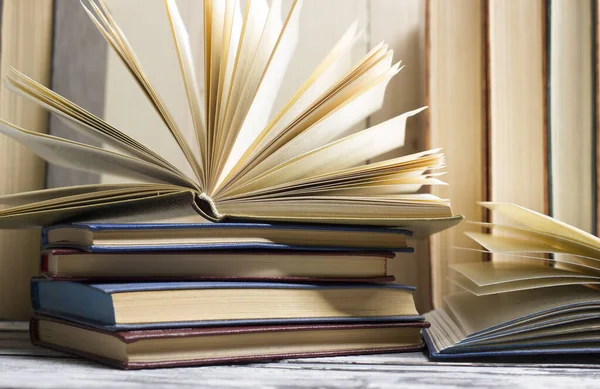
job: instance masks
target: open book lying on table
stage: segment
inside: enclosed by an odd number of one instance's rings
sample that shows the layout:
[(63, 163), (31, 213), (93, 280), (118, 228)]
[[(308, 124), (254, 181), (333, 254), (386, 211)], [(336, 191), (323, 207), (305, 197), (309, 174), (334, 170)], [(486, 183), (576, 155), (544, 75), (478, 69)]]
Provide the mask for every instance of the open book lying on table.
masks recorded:
[(169, 212), (186, 208), (212, 221), (231, 220), (252, 220), (400, 226), (428, 234), (447, 228), (459, 222), (462, 217), (453, 215), (448, 200), (418, 192), (422, 186), (442, 184), (438, 170), (444, 167), (444, 158), (439, 149), (374, 163), (365, 162), (403, 145), (406, 120), (423, 109), (417, 109), (370, 128), (354, 133), (348, 130), (381, 107), (387, 83), (401, 70), (399, 63), (392, 64), (393, 53), (384, 42), (377, 45), (354, 66), (348, 66), (353, 45), (361, 36), (356, 23), (352, 24), (306, 81), (281, 109), (273, 112), (274, 100), (297, 41), (301, 0), (294, 1), (287, 16), (281, 20), (281, 2), (251, 1), (243, 11), (237, 1), (204, 1), (204, 73), (196, 72), (189, 37), (174, 0), (164, 0), (187, 96), (193, 128), (184, 128), (176, 122), (156, 90), (152, 86), (132, 48), (102, 0), (81, 2), (92, 21), (124, 64), (162, 120), (185, 158), (186, 166), (178, 166), (168, 158), (99, 118), (14, 69), (4, 79), (10, 90), (47, 108), (74, 129), (102, 142), (113, 151), (26, 130), (0, 119), (0, 132), (16, 140), (49, 162), (76, 169), (130, 178), (132, 183), (77, 186), (2, 196), (0, 202), (10, 207), (0, 210), (0, 227), (10, 228), (129, 214), (144, 216), (154, 211)]
[(454, 264), (451, 268), (455, 271), (451, 279), (465, 291), (446, 296), (446, 306), (425, 315), (432, 327), (424, 332), (432, 358), (457, 358), (489, 356), (563, 354), (583, 354), (600, 351), (600, 249), (600, 239), (583, 231), (552, 218), (513, 204), (483, 203), (485, 207), (520, 224), (519, 226), (483, 223), (483, 227), (492, 230), (493, 234), (474, 232), (467, 234), (495, 256), (491, 262)]

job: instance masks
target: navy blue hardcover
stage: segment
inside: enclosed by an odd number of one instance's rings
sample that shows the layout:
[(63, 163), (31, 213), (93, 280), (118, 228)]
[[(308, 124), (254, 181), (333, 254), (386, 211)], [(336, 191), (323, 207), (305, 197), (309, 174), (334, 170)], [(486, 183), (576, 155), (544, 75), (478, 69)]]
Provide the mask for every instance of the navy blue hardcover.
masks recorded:
[(31, 282), (31, 292), (32, 306), (36, 313), (57, 317), (109, 331), (162, 328), (225, 326), (268, 324), (333, 323), (404, 322), (425, 320), (422, 316), (386, 316), (364, 317), (332, 317), (320, 318), (316, 317), (298, 318), (221, 320), (128, 324), (116, 323), (111, 294), (116, 293), (171, 290), (214, 289), (343, 289), (369, 288), (374, 289), (398, 289), (414, 291), (414, 287), (396, 284), (371, 284), (367, 283), (337, 284), (316, 284), (304, 283), (300, 284), (259, 282), (155, 282), (91, 284), (66, 281), (55, 281), (44, 278), (34, 278)]
[(326, 225), (280, 223), (276, 224), (264, 223), (153, 223), (141, 224), (129, 223), (125, 224), (105, 223), (74, 223), (49, 226), (42, 229), (42, 238), (41, 245), (43, 250), (55, 248), (72, 248), (97, 253), (168, 251), (230, 250), (298, 250), (321, 251), (367, 251), (380, 250), (411, 253), (415, 250), (410, 247), (384, 248), (372, 247), (358, 247), (306, 246), (271, 243), (241, 243), (191, 244), (141, 245), (92, 245), (84, 246), (66, 243), (49, 244), (47, 237), (48, 231), (59, 228), (79, 228), (94, 231), (144, 230), (169, 229), (221, 229), (225, 228), (238, 229), (274, 229), (332, 231), (347, 231), (392, 234), (407, 236), (412, 236), (412, 232), (404, 229), (368, 226)]

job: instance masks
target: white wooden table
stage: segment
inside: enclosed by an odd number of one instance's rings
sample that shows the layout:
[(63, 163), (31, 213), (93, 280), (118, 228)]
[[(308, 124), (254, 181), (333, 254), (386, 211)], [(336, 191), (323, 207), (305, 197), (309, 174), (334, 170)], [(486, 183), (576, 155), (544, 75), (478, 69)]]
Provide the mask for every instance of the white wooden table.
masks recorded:
[(547, 363), (504, 363), (500, 364), (480, 363), (441, 363), (429, 362), (423, 353), (413, 353), (310, 359), (287, 360), (276, 363), (133, 371), (121, 371), (109, 368), (71, 356), (32, 346), (29, 341), (27, 332), (15, 325), (11, 326), (5, 323), (0, 331), (0, 388), (186, 388), (190, 387), (215, 388), (342, 388), (346, 389), (361, 388), (437, 388), (442, 387), (505, 388), (600, 388), (600, 362), (594, 365), (593, 359), (580, 363), (551, 364)]

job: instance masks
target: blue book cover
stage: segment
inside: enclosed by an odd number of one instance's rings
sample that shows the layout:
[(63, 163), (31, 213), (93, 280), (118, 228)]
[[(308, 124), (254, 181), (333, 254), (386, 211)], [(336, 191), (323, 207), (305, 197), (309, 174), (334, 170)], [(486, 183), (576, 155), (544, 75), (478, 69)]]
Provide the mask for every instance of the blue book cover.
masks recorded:
[[(42, 229), (42, 249), (63, 248), (72, 248), (97, 253), (136, 252), (169, 251), (229, 250), (296, 250), (319, 251), (373, 251), (414, 252), (413, 248), (405, 246), (405, 237), (413, 235), (411, 231), (403, 229), (372, 226), (359, 226), (281, 223), (277, 224), (263, 223), (152, 223), (143, 224), (131, 223), (122, 224), (108, 223), (73, 223), (46, 227)], [(299, 231), (317, 231), (325, 234), (329, 231), (385, 234), (391, 237), (398, 237), (398, 247), (379, 247), (375, 245), (366, 244), (362, 247), (355, 244), (351, 246), (325, 244), (297, 245), (274, 242), (255, 242), (247, 241), (220, 243), (176, 243), (154, 244), (115, 244), (105, 245), (98, 243), (78, 243), (66, 241), (58, 242), (49, 242), (48, 235), (51, 230), (67, 229), (78, 229), (95, 233), (123, 231), (124, 234), (133, 231), (142, 231), (149, 230), (154, 232), (164, 230), (196, 230), (204, 232), (214, 230), (216, 239), (219, 237), (218, 230), (227, 229), (236, 230), (276, 230)]]
[[(117, 320), (117, 312), (113, 303), (113, 295), (123, 293), (169, 291), (179, 290), (184, 291), (214, 289), (263, 289), (267, 290), (278, 289), (327, 290), (368, 289), (373, 291), (368, 298), (376, 303), (378, 290), (387, 290), (391, 289), (408, 292), (411, 300), (415, 287), (395, 284), (370, 284), (366, 283), (340, 284), (302, 284), (255, 282), (167, 282), (115, 283), (96, 284), (61, 281), (54, 281), (43, 278), (34, 278), (31, 282), (31, 293), (32, 305), (36, 313), (62, 318), (108, 331), (161, 328), (253, 325), (316, 323), (342, 323), (420, 321), (425, 319), (416, 313), (409, 315), (379, 316), (354, 316), (346, 315), (342, 312), (336, 316), (316, 317), (298, 315), (297, 317), (275, 317), (269, 318), (197, 320), (162, 322), (148, 322), (122, 323)], [(260, 307), (260, 301), (249, 301), (250, 307), (253, 303)], [(228, 305), (228, 299), (224, 296), (222, 306)]]

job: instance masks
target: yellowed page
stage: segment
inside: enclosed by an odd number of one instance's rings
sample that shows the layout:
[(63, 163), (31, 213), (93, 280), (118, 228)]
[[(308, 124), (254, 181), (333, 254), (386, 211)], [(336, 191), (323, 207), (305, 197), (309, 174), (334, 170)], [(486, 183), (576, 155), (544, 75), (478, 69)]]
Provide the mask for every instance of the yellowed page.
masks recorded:
[(600, 238), (594, 236), (573, 226), (550, 217), (515, 204), (505, 203), (483, 202), (480, 204), (496, 213), (504, 216), (535, 230), (548, 233), (559, 235), (569, 239), (577, 241), (590, 246), (600, 247)]
[[(285, 182), (326, 173), (363, 164), (364, 161), (400, 147), (404, 142), (404, 128), (407, 119), (425, 109), (421, 108), (406, 113), (383, 123), (306, 153), (272, 169), (238, 190), (245, 191), (272, 186)], [(388, 141), (382, 143), (384, 139)]]
[(460, 274), (455, 274), (450, 276), (450, 280), (463, 289), (476, 296), (483, 296), (497, 294), (511, 293), (521, 291), (572, 285), (593, 285), (600, 284), (600, 277), (588, 277), (584, 276), (578, 277), (561, 276), (529, 279), (507, 281), (484, 286), (480, 286), (464, 276)]
[(600, 296), (597, 291), (581, 286), (561, 286), (559, 287), (547, 288), (484, 296), (476, 296), (467, 292), (462, 292), (448, 296), (446, 301), (450, 310), (460, 325), (467, 334), (472, 334), (512, 320), (521, 320), (546, 311), (557, 311), (575, 304), (600, 304)]
[(261, 77), (260, 83), (254, 95), (253, 100), (243, 121), (226, 163), (223, 168), (220, 179), (216, 186), (224, 179), (264, 128), (269, 121), (273, 105), (289, 63), (296, 47), (299, 37), (299, 18), (302, 0), (295, 0), (275, 45)]
[(246, 80), (248, 79), (257, 50), (269, 13), (269, 6), (265, 0), (255, 0), (247, 3), (241, 30), (241, 35), (237, 53), (232, 72), (232, 80), (230, 84), (230, 88), (223, 112), (224, 116), (220, 127), (220, 131), (215, 134), (215, 139), (214, 143), (215, 149), (211, 163), (211, 176), (217, 175), (217, 165), (219, 161), (227, 157), (223, 155), (226, 150), (226, 142), (233, 136), (229, 133), (233, 131), (231, 123), (242, 98)]
[(207, 182), (206, 172), (208, 163), (207, 154), (207, 141), (205, 112), (203, 112), (203, 100), (201, 96), (193, 62), (193, 55), (189, 36), (185, 27), (175, 0), (164, 0), (166, 10), (169, 20), (173, 37), (177, 51), (181, 72), (186, 92), (193, 124), (197, 138), (198, 146), (200, 157), (197, 161), (204, 174), (202, 182)]
[(382, 106), (386, 89), (390, 81), (396, 72), (390, 71), (391, 55), (387, 61), (382, 61), (374, 74), (375, 80), (365, 80), (347, 91), (346, 101), (337, 102), (338, 106), (333, 105), (320, 114), (324, 115), (312, 125), (275, 151), (239, 180), (240, 184), (253, 178), (286, 161), (337, 140), (345, 134), (350, 129)]
[(172, 171), (176, 174), (182, 175), (184, 174), (162, 157), (142, 144), (91, 113), (26, 76), (15, 69), (12, 69), (5, 79), (5, 86), (10, 90), (33, 101), (52, 112), (59, 114), (59, 118), (71, 128), (115, 148), (119, 151), (158, 165)]
[(171, 133), (192, 169), (201, 187), (204, 186), (202, 181), (204, 176), (202, 169), (195, 157), (191, 148), (163, 101), (155, 90), (142, 70), (141, 66), (131, 46), (127, 41), (123, 33), (116, 23), (105, 4), (103, 0), (98, 0), (102, 8), (98, 7), (94, 1), (87, 1), (92, 11), (82, 2), (84, 9), (87, 13), (92, 21), (121, 59), (144, 92), (149, 101), (160, 115), (165, 124)]
[(163, 182), (190, 188), (195, 188), (195, 184), (189, 180), (161, 167), (142, 160), (80, 143), (66, 140), (56, 137), (24, 130), (0, 119), (0, 132), (11, 137), (24, 145), (30, 150), (49, 162), (74, 169), (102, 173), (113, 174), (134, 179), (140, 179), (147, 182)]

